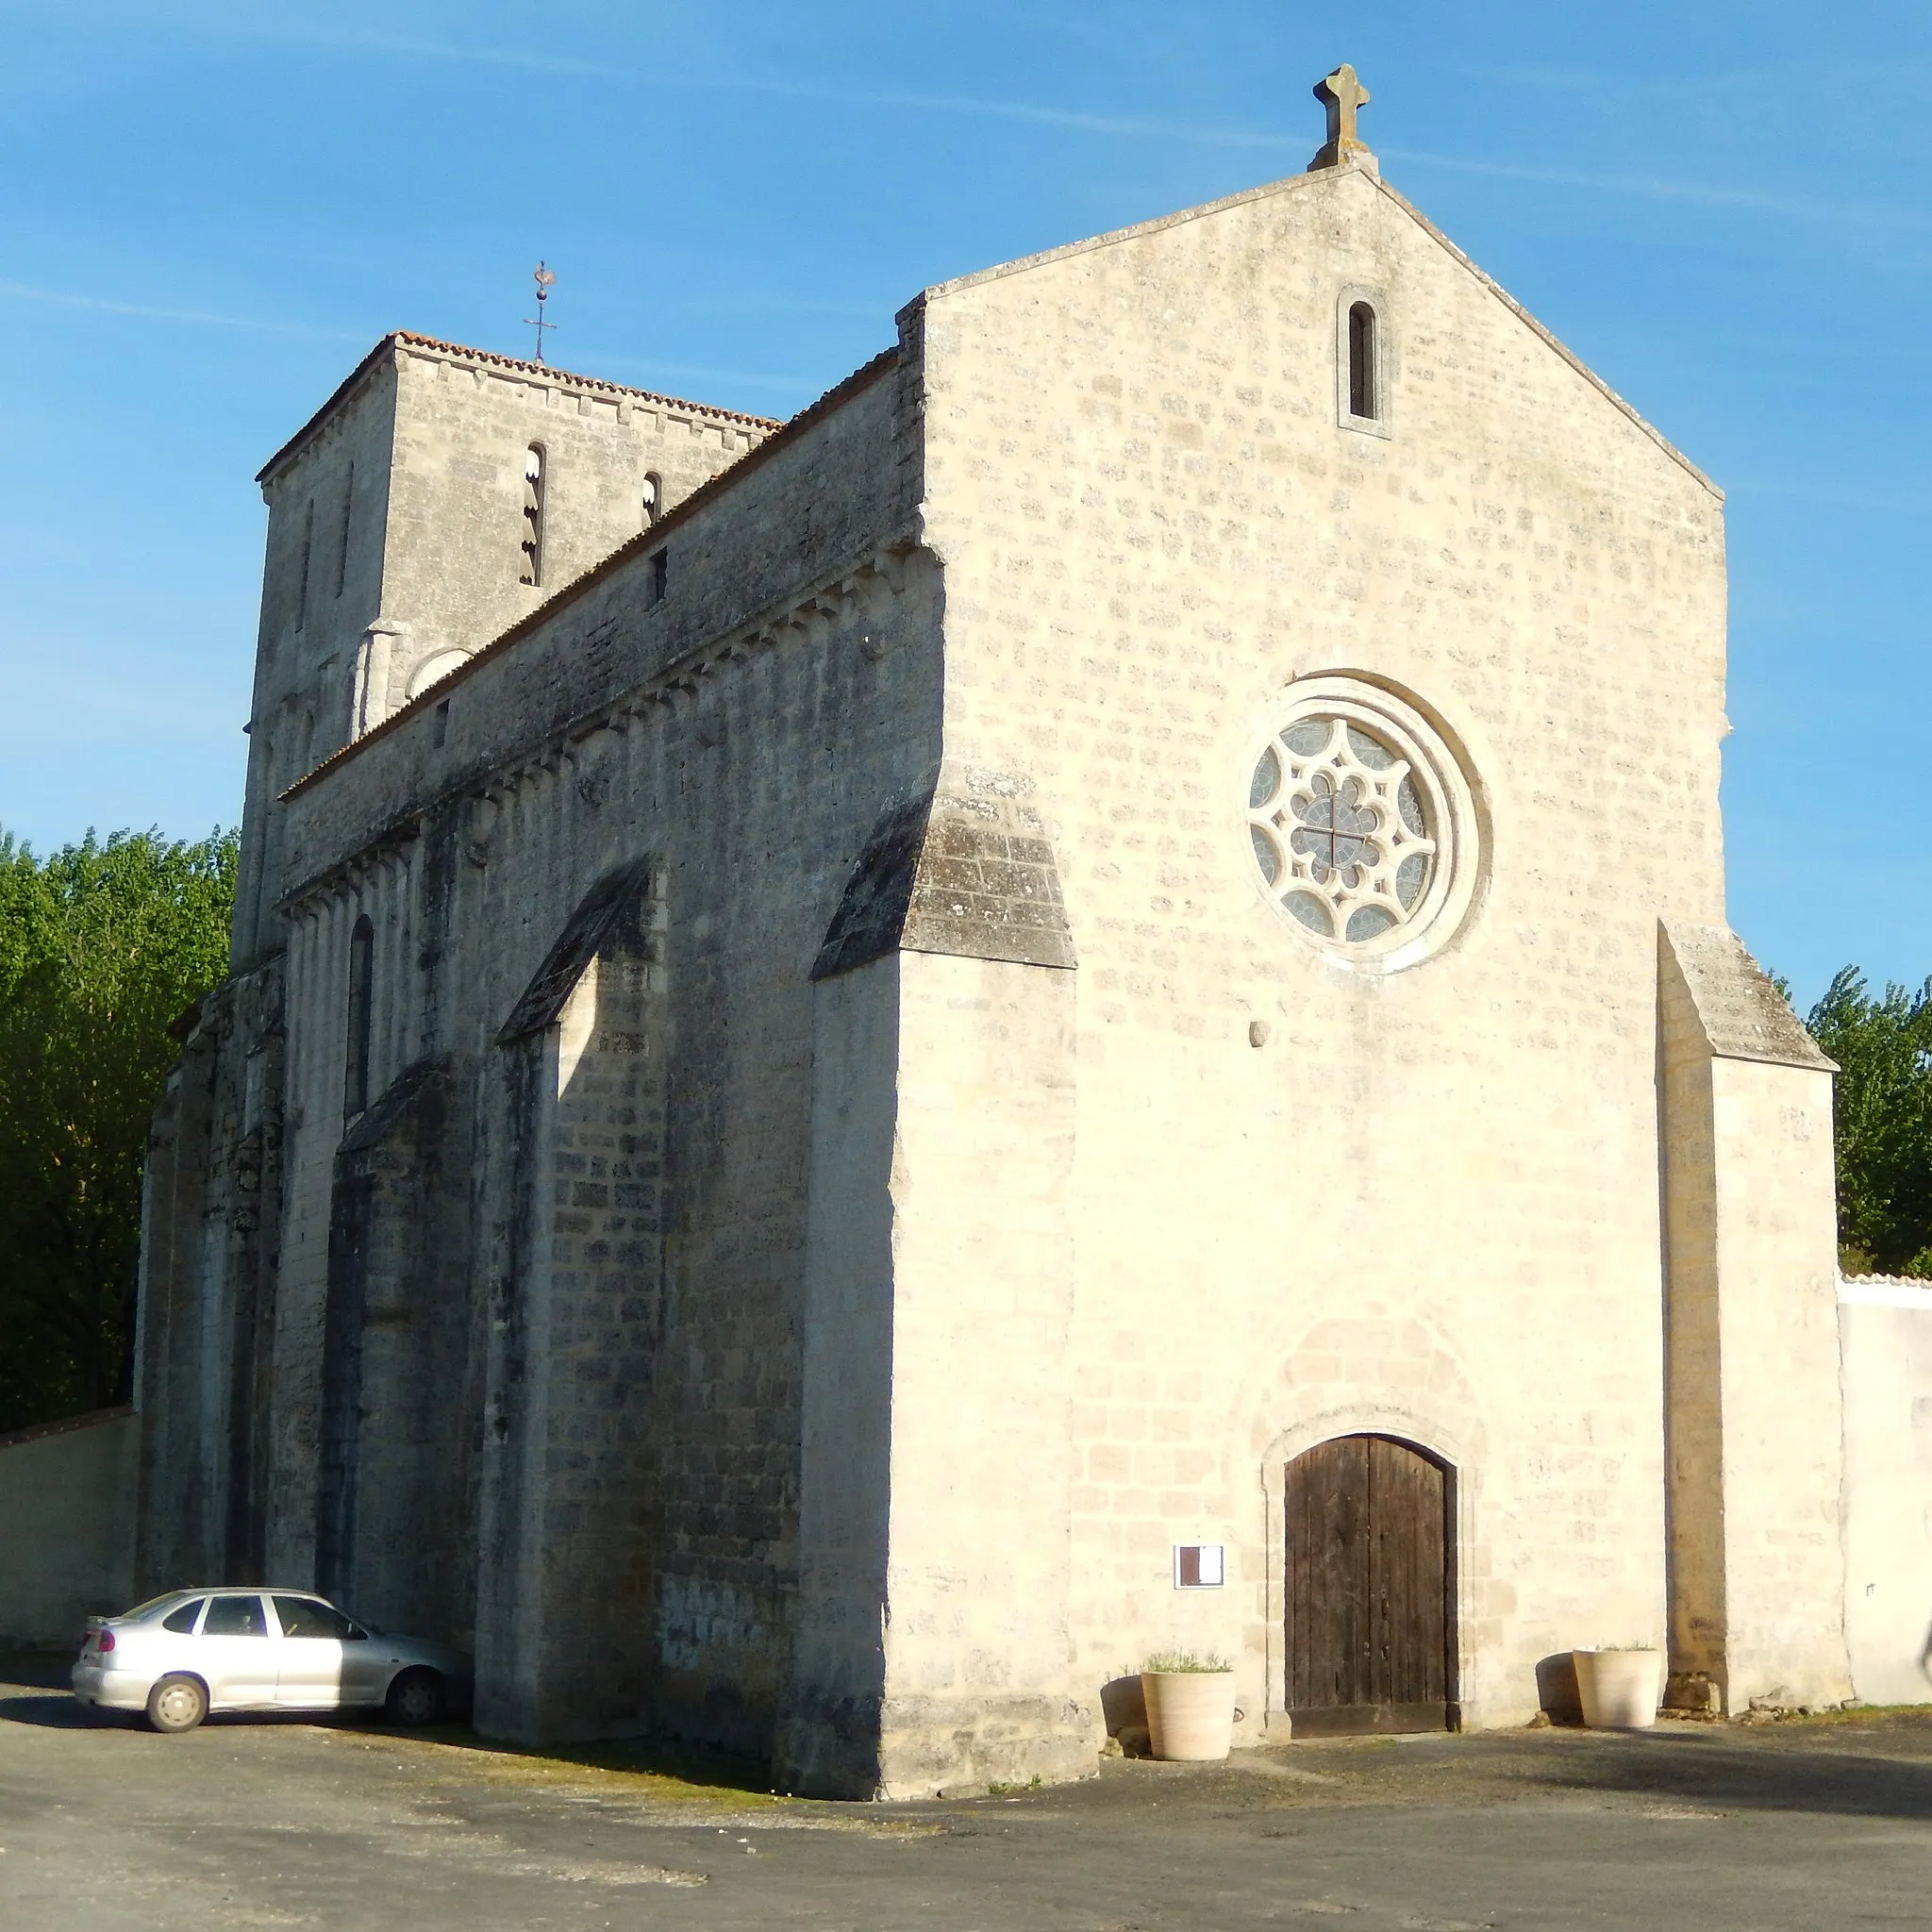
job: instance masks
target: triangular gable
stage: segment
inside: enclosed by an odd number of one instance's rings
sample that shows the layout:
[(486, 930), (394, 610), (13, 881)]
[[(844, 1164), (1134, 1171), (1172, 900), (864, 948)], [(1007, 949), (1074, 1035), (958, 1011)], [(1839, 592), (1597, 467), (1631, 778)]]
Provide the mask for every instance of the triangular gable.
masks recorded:
[(962, 275), (928, 288), (899, 312), (902, 331), (921, 308), (958, 291), (1201, 220), (1250, 204), (1286, 194), (1316, 192), (1343, 180), (1363, 179), (1437, 244), (1571, 368), (1721, 503), (1724, 497), (1721, 488), (1620, 394), (1374, 169), (1333, 166), (1259, 185), (1210, 202)]

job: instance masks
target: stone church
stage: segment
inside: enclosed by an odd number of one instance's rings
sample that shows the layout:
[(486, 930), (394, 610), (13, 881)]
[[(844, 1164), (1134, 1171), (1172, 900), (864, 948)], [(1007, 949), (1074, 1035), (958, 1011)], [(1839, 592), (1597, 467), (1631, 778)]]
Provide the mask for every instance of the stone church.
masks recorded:
[(1549, 1657), (1595, 1644), (1667, 1645), (1674, 1680), (1725, 1707), (1848, 1697), (1830, 1067), (1726, 925), (1719, 791), (1727, 620), (1722, 492), (1379, 176), (1348, 69), (1322, 83), (1330, 138), (1304, 175), (924, 291), (885, 352), (783, 425), (400, 332), (380, 342), (260, 474), (270, 512), (232, 976), (196, 1012), (153, 1141), (142, 1266), (140, 1580), (312, 1582), (369, 1617), (473, 1649), (480, 1728), (525, 1740), (656, 1730), (768, 1757), (785, 1789), (905, 1795), (1086, 1772), (1150, 1652), (1221, 1652), (1238, 1670), (1241, 1739), (1525, 1721)]

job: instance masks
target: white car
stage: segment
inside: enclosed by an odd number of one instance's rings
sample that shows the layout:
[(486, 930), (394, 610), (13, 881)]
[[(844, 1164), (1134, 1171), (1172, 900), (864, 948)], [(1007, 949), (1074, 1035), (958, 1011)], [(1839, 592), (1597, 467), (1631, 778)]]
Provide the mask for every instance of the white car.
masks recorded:
[(114, 1618), (91, 1619), (71, 1679), (76, 1700), (91, 1707), (144, 1712), (154, 1729), (171, 1733), (193, 1729), (211, 1711), (382, 1709), (393, 1723), (430, 1724), (451, 1706), (466, 1700), (471, 1685), (471, 1661), (457, 1650), (421, 1640), (392, 1637), (358, 1623), (316, 1594), (298, 1591), (205, 1588), (172, 1591)]

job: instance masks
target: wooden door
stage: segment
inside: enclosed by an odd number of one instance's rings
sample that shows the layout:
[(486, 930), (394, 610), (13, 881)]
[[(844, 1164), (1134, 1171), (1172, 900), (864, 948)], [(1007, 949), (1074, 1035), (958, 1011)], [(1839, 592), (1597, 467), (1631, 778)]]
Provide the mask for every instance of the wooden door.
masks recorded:
[(1351, 1436), (1324, 1442), (1292, 1461), (1287, 1472), (1286, 1670), (1288, 1705), (1296, 1736), (1456, 1728), (1454, 1680), (1452, 1480), (1443, 1467), (1403, 1442), (1377, 1436)]

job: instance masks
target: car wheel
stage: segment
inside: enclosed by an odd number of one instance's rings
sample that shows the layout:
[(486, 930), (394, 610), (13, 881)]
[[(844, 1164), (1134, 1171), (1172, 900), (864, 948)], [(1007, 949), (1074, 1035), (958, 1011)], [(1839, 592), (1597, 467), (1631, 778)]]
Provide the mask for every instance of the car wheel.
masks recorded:
[(168, 1734), (186, 1732), (200, 1725), (208, 1714), (208, 1701), (206, 1687), (196, 1678), (184, 1674), (163, 1676), (152, 1689), (146, 1702), (146, 1714), (149, 1724), (156, 1731)]
[(404, 1725), (418, 1726), (434, 1723), (441, 1714), (445, 1704), (442, 1680), (435, 1671), (417, 1667), (401, 1673), (391, 1684), (385, 1703), (385, 1715), (390, 1722)]

